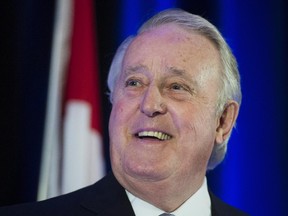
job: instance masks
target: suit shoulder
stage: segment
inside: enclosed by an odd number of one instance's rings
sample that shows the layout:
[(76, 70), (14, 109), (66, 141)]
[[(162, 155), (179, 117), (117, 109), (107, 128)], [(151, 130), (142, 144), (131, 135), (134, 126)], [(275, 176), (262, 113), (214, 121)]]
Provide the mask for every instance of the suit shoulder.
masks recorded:
[(33, 216), (45, 216), (52, 215), (54, 216), (73, 215), (77, 212), (84, 212), (83, 203), (97, 203), (101, 203), (101, 199), (106, 196), (108, 196), (107, 191), (108, 189), (113, 188), (115, 184), (114, 179), (108, 176), (93, 185), (89, 186), (67, 194), (41, 201), (37, 202), (27, 203), (9, 206), (3, 207), (0, 208), (0, 215), (7, 216), (22, 216), (26, 215)]
[(37, 202), (26, 203), (8, 206), (2, 207), (0, 209), (0, 215), (7, 216), (22, 216), (26, 215), (33, 216), (39, 215), (43, 216), (48, 215), (53, 215), (55, 216), (62, 215), (62, 211), (63, 212), (67, 213), (68, 216), (68, 212), (75, 212), (76, 209), (79, 208), (79, 204), (83, 198), (85, 198), (87, 193), (89, 193), (90, 187), (82, 189), (81, 189), (77, 191), (67, 194), (41, 201)]
[(212, 215), (215, 216), (232, 216), (230, 215), (237, 216), (247, 216), (250, 215), (246, 213), (241, 210), (230, 205), (224, 202), (214, 195), (213, 193), (209, 192), (210, 193), (212, 208)]

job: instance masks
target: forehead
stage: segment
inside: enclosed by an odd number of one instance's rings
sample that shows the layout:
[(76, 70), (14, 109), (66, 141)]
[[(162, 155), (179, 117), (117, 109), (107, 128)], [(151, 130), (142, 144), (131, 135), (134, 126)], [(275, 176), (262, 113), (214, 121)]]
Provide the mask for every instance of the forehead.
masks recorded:
[(149, 69), (161, 69), (158, 67), (175, 68), (180, 71), (187, 71), (193, 73), (215, 69), (219, 69), (220, 65), (219, 54), (213, 43), (205, 37), (194, 32), (186, 30), (174, 24), (166, 24), (146, 31), (137, 36), (128, 48), (124, 58), (123, 65), (124, 70), (128, 68), (140, 68), (144, 66)]

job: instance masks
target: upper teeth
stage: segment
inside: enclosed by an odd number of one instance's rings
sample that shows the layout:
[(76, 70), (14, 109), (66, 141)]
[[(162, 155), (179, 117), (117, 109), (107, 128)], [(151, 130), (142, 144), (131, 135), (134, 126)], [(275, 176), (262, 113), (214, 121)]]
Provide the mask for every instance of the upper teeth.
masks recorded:
[(155, 137), (161, 140), (167, 140), (171, 139), (171, 136), (167, 134), (161, 132), (147, 131), (142, 131), (144, 132), (139, 132), (138, 135), (139, 137), (143, 137), (147, 136), (151, 137)]

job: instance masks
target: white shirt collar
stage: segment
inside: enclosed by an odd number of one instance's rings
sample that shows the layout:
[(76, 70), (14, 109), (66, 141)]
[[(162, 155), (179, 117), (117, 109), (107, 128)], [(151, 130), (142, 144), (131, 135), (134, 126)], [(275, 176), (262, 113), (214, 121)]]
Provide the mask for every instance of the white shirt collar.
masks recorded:
[[(192, 215), (203, 216), (211, 216), (211, 202), (207, 187), (207, 182), (205, 177), (203, 184), (195, 194), (194, 194), (185, 202), (177, 209), (173, 212), (170, 213), (176, 216), (188, 216)], [(126, 192), (130, 201), (136, 216), (146, 216), (148, 215), (153, 216), (157, 216), (165, 212), (162, 210), (139, 198), (130, 193), (126, 190)]]

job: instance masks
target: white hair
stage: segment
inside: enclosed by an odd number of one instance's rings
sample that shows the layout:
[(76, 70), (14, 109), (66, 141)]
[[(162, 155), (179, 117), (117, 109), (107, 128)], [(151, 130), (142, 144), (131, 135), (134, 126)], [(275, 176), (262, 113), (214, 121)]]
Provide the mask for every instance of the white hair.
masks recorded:
[[(203, 35), (213, 43), (219, 52), (222, 65), (222, 68), (220, 76), (222, 86), (219, 92), (218, 101), (216, 109), (217, 114), (221, 115), (224, 110), (226, 105), (229, 100), (235, 100), (240, 106), (242, 97), (240, 82), (240, 77), (236, 60), (231, 50), (219, 31), (218, 31), (216, 27), (205, 19), (197, 15), (191, 14), (179, 9), (170, 9), (158, 13), (142, 25), (138, 31), (136, 36), (144, 32), (162, 25), (170, 23), (171, 24), (175, 24), (180, 27), (189, 31)], [(116, 81), (122, 70), (122, 63), (128, 47), (135, 38), (130, 36), (120, 45), (114, 57), (110, 68), (107, 82), (110, 93), (110, 100), (113, 104), (113, 94)], [(227, 145), (230, 136), (221, 144), (215, 145), (208, 163), (208, 170), (215, 168), (224, 158), (227, 150)]]

